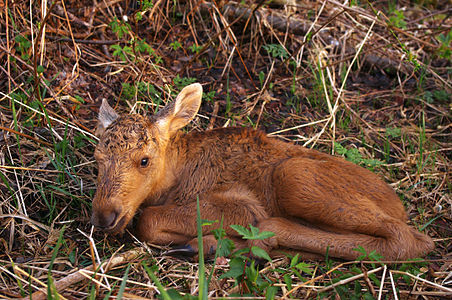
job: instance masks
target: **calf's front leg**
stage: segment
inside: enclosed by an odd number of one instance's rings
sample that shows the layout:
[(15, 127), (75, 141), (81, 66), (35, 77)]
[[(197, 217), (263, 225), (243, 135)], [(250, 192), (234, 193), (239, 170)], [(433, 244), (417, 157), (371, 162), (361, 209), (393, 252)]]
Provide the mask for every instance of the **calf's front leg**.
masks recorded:
[(196, 235), (196, 216), (193, 214), (185, 214), (183, 215), (179, 212), (184, 210), (181, 207), (176, 205), (164, 205), (160, 206), (154, 206), (146, 207), (139, 218), (137, 225), (137, 235), (140, 240), (159, 245), (179, 245), (187, 243), (190, 240)]
[[(202, 228), (204, 237), (204, 250), (208, 252), (216, 247), (216, 243), (214, 237), (208, 234), (214, 229), (220, 227), (220, 221), (223, 217), (223, 227), (230, 238), (234, 239), (236, 246), (240, 248), (245, 246), (244, 241), (238, 240), (238, 234), (230, 228), (230, 225), (241, 225), (246, 227), (250, 224), (256, 226), (262, 220), (268, 217), (264, 209), (251, 194), (245, 192), (239, 189), (228, 189), (227, 191), (211, 193), (200, 198), (200, 207), (202, 219), (217, 221), (213, 224)], [(137, 235), (142, 240), (153, 244), (164, 245), (189, 245), (197, 252), (197, 246), (196, 201), (191, 201), (180, 205), (174, 204), (158, 206), (151, 206), (144, 208), (137, 225)]]

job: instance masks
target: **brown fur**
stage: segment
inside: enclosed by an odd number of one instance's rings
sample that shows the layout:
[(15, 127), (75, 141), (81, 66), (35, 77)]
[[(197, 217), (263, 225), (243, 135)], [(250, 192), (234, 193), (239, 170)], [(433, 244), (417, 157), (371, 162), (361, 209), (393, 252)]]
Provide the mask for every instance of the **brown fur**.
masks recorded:
[[(274, 231), (275, 237), (253, 243), (273, 253), (278, 250), (302, 252), (314, 256), (323, 255), (328, 247), (330, 256), (347, 259), (355, 259), (360, 254), (352, 249), (362, 246), (369, 252), (375, 250), (387, 259), (405, 259), (421, 256), (435, 248), (431, 238), (406, 225), (407, 218), (402, 204), (393, 190), (373, 173), (345, 160), (268, 137), (261, 132), (244, 128), (222, 128), (200, 133), (185, 134), (180, 131), (196, 114), (201, 100), (202, 90), (198, 83), (184, 89), (175, 101), (151, 119), (139, 115), (117, 116), (111, 119), (112, 112), (105, 102), (100, 115), (100, 127), (101, 137), (95, 155), (99, 163), (98, 189), (93, 204), (93, 223), (114, 233), (121, 232), (140, 206), (144, 207), (137, 226), (137, 233), (142, 240), (157, 244), (189, 244), (196, 248), (196, 196), (200, 199), (201, 214), (204, 219), (219, 220), (223, 217), (227, 233), (242, 247), (247, 246), (228, 225), (257, 226), (260, 230)], [(217, 224), (203, 229), (206, 249), (213, 249), (216, 240), (209, 233)], [(149, 164), (144, 167), (140, 165), (143, 158), (148, 158)], [(102, 118), (102, 111), (108, 113), (109, 119)]]

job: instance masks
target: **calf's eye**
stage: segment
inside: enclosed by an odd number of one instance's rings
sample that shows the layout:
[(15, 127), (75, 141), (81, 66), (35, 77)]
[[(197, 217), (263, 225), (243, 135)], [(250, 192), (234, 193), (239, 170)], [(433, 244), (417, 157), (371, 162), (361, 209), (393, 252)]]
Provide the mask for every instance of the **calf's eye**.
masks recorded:
[(149, 159), (146, 157), (144, 158), (142, 158), (140, 162), (140, 166), (143, 167), (147, 167), (149, 163)]

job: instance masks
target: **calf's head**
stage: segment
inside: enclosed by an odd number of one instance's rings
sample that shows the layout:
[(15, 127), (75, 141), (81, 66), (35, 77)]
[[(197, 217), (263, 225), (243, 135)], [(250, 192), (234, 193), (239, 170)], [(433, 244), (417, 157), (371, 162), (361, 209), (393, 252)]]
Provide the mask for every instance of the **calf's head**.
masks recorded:
[(202, 86), (198, 84), (193, 84), (184, 88), (173, 102), (162, 109), (155, 115), (150, 118), (138, 115), (118, 115), (105, 99), (100, 107), (99, 116), (98, 133), (100, 140), (94, 154), (98, 165), (98, 176), (97, 191), (93, 201), (91, 223), (96, 226), (112, 233), (121, 233), (134, 215), (139, 206), (147, 199), (159, 193), (165, 181), (169, 162), (167, 158), (172, 136), (194, 118), (200, 106), (202, 95)]

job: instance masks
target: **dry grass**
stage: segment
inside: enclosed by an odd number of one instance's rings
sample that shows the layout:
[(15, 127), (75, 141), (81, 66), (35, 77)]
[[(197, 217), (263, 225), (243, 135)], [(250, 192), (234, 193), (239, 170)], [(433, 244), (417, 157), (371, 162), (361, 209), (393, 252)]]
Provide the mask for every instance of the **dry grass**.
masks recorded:
[[(123, 298), (156, 297), (156, 287), (140, 263), (151, 265), (164, 286), (189, 294), (198, 293), (197, 264), (163, 256), (159, 248), (140, 244), (130, 233), (119, 239), (93, 230), (89, 222), (91, 201), (95, 188), (96, 167), (93, 158), (97, 112), (102, 98), (108, 98), (121, 112), (152, 113), (192, 77), (203, 84), (206, 95), (200, 114), (189, 130), (226, 126), (253, 126), (284, 139), (335, 154), (344, 154), (351, 160), (371, 168), (395, 188), (404, 202), (412, 224), (435, 239), (437, 249), (421, 263), (312, 262), (313, 274), (299, 277), (290, 271), (287, 259), (277, 260), (261, 268), (260, 274), (278, 288), (277, 297), (309, 298), (368, 294), (375, 298), (397, 299), (440, 298), (452, 295), (452, 276), (451, 137), (451, 39), (451, 7), (448, 1), (398, 1), (397, 6), (384, 1), (350, 6), (334, 1), (275, 1), (270, 7), (262, 1), (245, 1), (241, 4), (225, 1), (183, 1), (155, 0), (152, 6), (145, 8), (134, 1), (103, 0), (96, 3), (89, 1), (57, 1), (51, 4), (45, 1), (0, 1), (0, 270), (0, 298), (23, 297), (31, 293), (38, 299), (49, 283), (50, 273), (62, 299), (85, 298), (92, 294), (103, 298), (111, 289), (114, 298), (125, 281)], [(236, 293), (247, 294), (243, 286), (217, 276), (229, 268), (226, 260), (216, 268), (209, 290), (209, 298), (224, 297)], [(260, 299), (266, 294), (254, 291), (248, 299)], [(94, 278), (91, 271), (107, 261)], [(128, 264), (130, 268), (126, 282), (124, 276)], [(379, 286), (370, 274), (382, 281)]]

